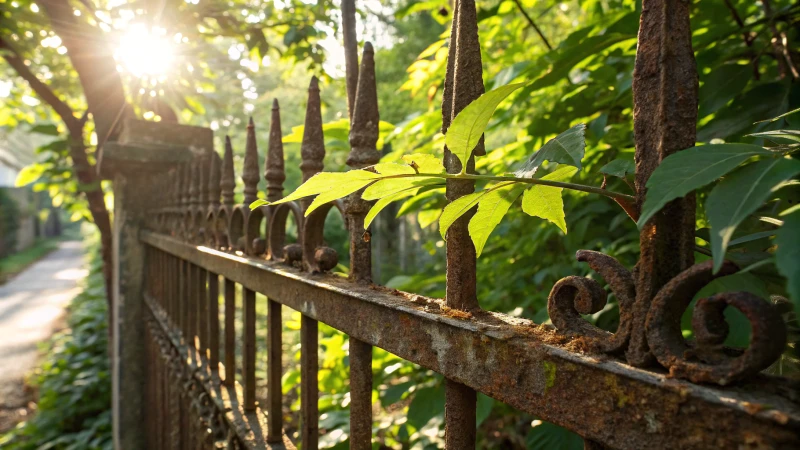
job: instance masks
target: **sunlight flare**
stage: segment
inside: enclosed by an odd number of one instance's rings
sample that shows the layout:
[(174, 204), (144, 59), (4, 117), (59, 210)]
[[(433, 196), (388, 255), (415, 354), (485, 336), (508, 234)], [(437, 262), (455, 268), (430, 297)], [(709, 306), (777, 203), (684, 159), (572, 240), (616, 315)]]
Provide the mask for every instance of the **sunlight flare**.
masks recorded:
[(165, 29), (156, 27), (149, 28), (141, 23), (133, 26), (122, 36), (115, 56), (129, 72), (138, 77), (164, 75), (172, 67), (174, 56), (174, 45), (167, 35)]

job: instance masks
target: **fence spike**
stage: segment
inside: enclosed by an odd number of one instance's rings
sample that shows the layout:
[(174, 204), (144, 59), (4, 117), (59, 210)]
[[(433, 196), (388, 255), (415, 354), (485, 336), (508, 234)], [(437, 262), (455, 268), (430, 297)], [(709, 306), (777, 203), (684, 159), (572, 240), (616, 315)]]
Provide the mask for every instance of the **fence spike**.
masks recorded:
[(197, 176), (199, 171), (198, 162), (196, 158), (190, 163), (189, 170), (189, 176), (188, 183), (189, 187), (188, 194), (188, 205), (192, 210), (199, 203), (199, 199), (198, 178)]
[(221, 183), (221, 159), (219, 155), (216, 151), (212, 151), (210, 155), (208, 191), (209, 193), (208, 202), (210, 208), (218, 207), (220, 205)]
[(346, 163), (349, 167), (357, 169), (376, 164), (380, 159), (380, 155), (376, 148), (376, 144), (379, 136), (379, 116), (374, 65), (374, 52), (372, 44), (367, 42), (364, 47), (357, 88), (349, 139), (351, 147), (350, 153)]
[[(698, 98), (698, 78), (692, 43), (690, 20), (691, 5), (677, 0), (645, 0), (643, 4), (633, 79), (634, 122), (637, 205), (640, 209), (645, 197), (647, 180), (663, 159), (676, 152), (693, 146), (695, 142)], [(644, 366), (654, 361), (645, 336), (645, 321), (653, 298), (666, 283), (694, 263), (695, 197), (693, 193), (670, 203), (644, 225), (640, 233), (641, 256), (637, 265), (636, 296), (633, 313), (634, 319), (627, 357), (629, 364)]]
[(355, 0), (342, 0), (341, 8), (342, 12), (343, 43), (345, 55), (346, 85), (348, 104), (348, 113), (351, 120), (354, 112), (354, 104), (359, 76), (359, 68), (357, 48), (356, 21), (356, 15)]
[(230, 137), (226, 135), (225, 140), (225, 149), (222, 164), (222, 169), (220, 185), (222, 196), (222, 204), (229, 208), (234, 205), (235, 175), (233, 159), (233, 152)]
[(210, 194), (209, 185), (206, 178), (209, 176), (209, 170), (208, 166), (210, 161), (209, 155), (204, 155), (199, 157), (197, 163), (198, 164), (197, 171), (197, 203), (196, 205), (198, 209), (202, 208), (204, 209), (208, 203), (208, 198)]
[(271, 121), (265, 170), (264, 174), (267, 181), (267, 200), (272, 201), (280, 200), (283, 196), (283, 184), (286, 178), (284, 164), (284, 157), (281, 128), (280, 115), (280, 110), (278, 100), (274, 98), (272, 109)]
[(317, 173), (322, 171), (325, 154), (324, 137), (322, 125), (320, 92), (318, 79), (315, 75), (311, 80), (308, 91), (308, 99), (301, 150), (302, 161), (300, 167), (304, 182)]
[[(483, 93), (482, 68), (478, 35), (476, 6), (474, 0), (457, 0), (452, 24), (443, 107), (443, 134), (447, 131), (454, 117), (464, 108)], [(448, 231), (446, 246), (446, 305), (454, 309), (467, 310), (479, 309), (476, 290), (476, 252), (469, 235), (468, 225), (473, 213), (468, 213), (457, 220)], [(445, 383), (445, 449), (474, 449), (476, 440), (476, 392), (463, 384), (447, 379)], [(474, 191), (474, 182), (465, 180), (446, 180), (446, 197), (451, 202)], [(449, 173), (459, 173), (462, 168), (458, 159), (445, 147), (444, 158), (445, 167)], [(482, 138), (473, 154), (479, 155), (485, 154)], [(474, 173), (475, 162), (472, 156), (467, 163), (466, 171)]]
[(246, 149), (245, 147), (244, 165), (242, 175), (242, 179), (244, 183), (244, 195), (243, 202), (245, 206), (248, 206), (257, 199), (258, 185), (260, 178), (258, 167), (258, 152), (255, 134), (255, 125), (251, 116), (247, 126)]

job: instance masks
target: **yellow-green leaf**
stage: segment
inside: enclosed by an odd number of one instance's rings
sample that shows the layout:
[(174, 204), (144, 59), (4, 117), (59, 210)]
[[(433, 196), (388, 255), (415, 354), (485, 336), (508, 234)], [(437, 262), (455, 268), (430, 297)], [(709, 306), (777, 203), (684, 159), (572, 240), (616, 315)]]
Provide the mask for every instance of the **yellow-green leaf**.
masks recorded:
[(475, 206), (482, 196), (489, 192), (486, 190), (466, 195), (459, 198), (448, 204), (444, 209), (439, 219), (439, 228), (441, 236), (445, 239), (447, 231), (452, 224), (460, 217), (469, 211), (473, 207)]
[(508, 184), (499, 188), (493, 189), (485, 195), (481, 197), (478, 203), (478, 209), (475, 215), (471, 219), (468, 227), (471, 238), (475, 246), (477, 256), (480, 256), (489, 236), (497, 226), (508, 211), (511, 206), (525, 189), (525, 185), (512, 184)]
[(467, 162), (485, 130), (491, 117), (498, 105), (514, 91), (525, 85), (525, 83), (516, 83), (497, 88), (482, 95), (467, 106), (455, 117), (447, 131), (445, 138), (445, 143), (449, 150), (461, 161), (462, 167), (466, 167)]
[(421, 154), (417, 154), (405, 155), (401, 158), (411, 167), (417, 169), (419, 173), (432, 173), (436, 174), (445, 172), (444, 166), (441, 160), (433, 155), (429, 154)]
[[(565, 233), (567, 233), (562, 195), (562, 188), (553, 187), (541, 185), (535, 185), (524, 192), (522, 203), (522, 209), (527, 214), (547, 220), (559, 227)], [(562, 166), (553, 172), (541, 178), (553, 181), (567, 182), (577, 172), (577, 168), (569, 166)]]
[(367, 229), (376, 216), (392, 202), (415, 195), (420, 188), (411, 188), (383, 197), (374, 204), (365, 217), (364, 224), (364, 229)]
[(349, 172), (339, 173), (320, 172), (308, 180), (292, 193), (282, 199), (270, 204), (279, 204), (315, 195), (325, 194), (326, 202), (343, 197), (362, 188), (378, 179), (381, 175), (363, 170), (354, 170)]

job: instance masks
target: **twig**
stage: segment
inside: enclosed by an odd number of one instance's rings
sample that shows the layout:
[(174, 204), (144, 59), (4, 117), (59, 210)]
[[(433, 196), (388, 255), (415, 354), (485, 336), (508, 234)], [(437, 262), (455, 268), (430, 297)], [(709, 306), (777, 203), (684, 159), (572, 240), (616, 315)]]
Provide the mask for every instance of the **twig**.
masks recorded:
[(536, 32), (542, 40), (547, 48), (552, 51), (553, 49), (551, 45), (540, 29), (533, 20), (527, 13), (524, 9), (519, 0), (513, 0), (519, 10), (523, 15), (526, 19), (530, 25)]

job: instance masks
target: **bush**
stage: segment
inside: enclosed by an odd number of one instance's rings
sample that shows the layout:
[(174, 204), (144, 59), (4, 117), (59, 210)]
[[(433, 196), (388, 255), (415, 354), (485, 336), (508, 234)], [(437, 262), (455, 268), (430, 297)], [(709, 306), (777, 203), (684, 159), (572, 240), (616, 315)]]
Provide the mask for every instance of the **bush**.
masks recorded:
[(101, 261), (92, 244), (87, 253), (92, 256), (90, 273), (84, 281), (84, 289), (73, 301), (69, 308), (68, 329), (54, 336), (44, 362), (32, 379), (39, 391), (38, 413), (30, 419), (0, 438), (0, 447), (12, 450), (40, 449), (88, 450), (113, 448), (111, 429), (111, 383), (108, 353), (107, 311)]
[(5, 189), (0, 188), (0, 258), (4, 257), (13, 252), (16, 246), (16, 236), (19, 225), (18, 223), (20, 211), (15, 201), (8, 194)]

